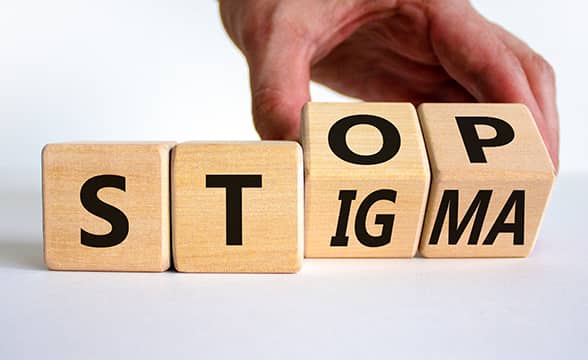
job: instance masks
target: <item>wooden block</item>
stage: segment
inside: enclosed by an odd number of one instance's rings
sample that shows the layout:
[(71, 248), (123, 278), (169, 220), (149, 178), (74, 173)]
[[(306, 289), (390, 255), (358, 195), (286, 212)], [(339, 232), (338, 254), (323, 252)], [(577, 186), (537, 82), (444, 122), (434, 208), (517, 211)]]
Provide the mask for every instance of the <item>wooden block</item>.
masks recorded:
[(43, 195), (45, 260), (49, 270), (128, 271), (165, 271), (170, 267), (169, 204), (169, 154), (172, 143), (70, 143), (66, 144), (48, 144), (43, 150)]
[(418, 108), (432, 169), (432, 183), (420, 247), (421, 254), (426, 257), (526, 257), (532, 250), (554, 181), (555, 175), (551, 161), (531, 114), (524, 105), (514, 104), (423, 104)]
[(413, 257), (417, 249), (430, 182), (430, 174), (427, 156), (415, 108), (410, 103), (364, 103), (348, 104), (326, 103), (307, 103), (303, 110), (302, 142), (305, 153), (305, 256), (313, 258), (352, 257)]
[(172, 241), (174, 264), (177, 270), (183, 272), (260, 272), (283, 273), (297, 272), (301, 265), (303, 253), (303, 199), (302, 154), (300, 146), (294, 142), (262, 142), (235, 143), (184, 143), (175, 147), (172, 153)]

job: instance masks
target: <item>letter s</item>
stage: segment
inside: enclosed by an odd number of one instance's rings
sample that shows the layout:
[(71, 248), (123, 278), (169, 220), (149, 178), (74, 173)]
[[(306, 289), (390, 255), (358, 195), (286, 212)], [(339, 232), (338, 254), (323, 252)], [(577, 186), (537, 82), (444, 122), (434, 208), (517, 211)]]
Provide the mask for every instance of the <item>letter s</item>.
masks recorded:
[(88, 179), (82, 186), (80, 193), (81, 202), (85, 209), (92, 214), (104, 219), (111, 224), (112, 229), (109, 233), (102, 235), (90, 234), (81, 228), (81, 243), (86, 246), (100, 248), (113, 247), (123, 242), (128, 235), (129, 225), (128, 219), (122, 211), (98, 199), (97, 193), (101, 189), (107, 187), (112, 187), (124, 191), (126, 190), (125, 177), (114, 175), (100, 175)]

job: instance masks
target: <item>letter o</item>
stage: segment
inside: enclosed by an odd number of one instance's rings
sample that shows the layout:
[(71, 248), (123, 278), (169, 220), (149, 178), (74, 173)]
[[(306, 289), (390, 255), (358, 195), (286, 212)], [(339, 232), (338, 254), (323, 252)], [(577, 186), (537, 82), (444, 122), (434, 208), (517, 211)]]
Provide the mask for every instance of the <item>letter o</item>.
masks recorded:
[[(385, 162), (393, 158), (398, 152), (400, 148), (401, 140), (400, 134), (398, 130), (392, 123), (385, 119), (374, 115), (353, 115), (345, 117), (339, 120), (329, 129), (328, 140), (331, 151), (340, 158), (345, 161), (356, 164), (365, 165), (372, 165)], [(366, 155), (358, 154), (352, 151), (347, 144), (346, 137), (348, 130), (354, 126), (360, 124), (371, 125), (379, 130), (382, 136), (383, 142), (382, 147), (375, 153)]]

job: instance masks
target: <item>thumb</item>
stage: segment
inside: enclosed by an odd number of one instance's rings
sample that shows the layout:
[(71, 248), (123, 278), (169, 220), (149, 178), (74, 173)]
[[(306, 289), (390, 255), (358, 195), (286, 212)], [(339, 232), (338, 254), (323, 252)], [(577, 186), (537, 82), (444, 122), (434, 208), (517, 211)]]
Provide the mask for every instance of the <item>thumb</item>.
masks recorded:
[(310, 59), (309, 52), (299, 41), (289, 42), (287, 38), (283, 40), (274, 38), (270, 40), (263, 52), (252, 54), (248, 58), (250, 73), (250, 79), (252, 99), (252, 111), (256, 129), (262, 139), (271, 140), (298, 140), (300, 128), (300, 112), (303, 105), (310, 100), (309, 88), (310, 74)]

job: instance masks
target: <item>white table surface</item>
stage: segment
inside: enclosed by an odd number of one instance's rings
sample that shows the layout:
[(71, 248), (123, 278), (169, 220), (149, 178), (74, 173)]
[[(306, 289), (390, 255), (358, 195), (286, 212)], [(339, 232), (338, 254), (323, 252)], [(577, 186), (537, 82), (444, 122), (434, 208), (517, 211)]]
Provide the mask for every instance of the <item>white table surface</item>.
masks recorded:
[(52, 272), (45, 269), (42, 257), (41, 210), (40, 194), (2, 193), (0, 209), (0, 359), (149, 359), (256, 358), (288, 359), (312, 358), (360, 359), (373, 357), (439, 359), (588, 359), (588, 235), (585, 227), (588, 223), (588, 174), (564, 174), (559, 177), (534, 253), (527, 259), (430, 260), (421, 258), (399, 260), (306, 260), (300, 273), (292, 275), (181, 274)]

